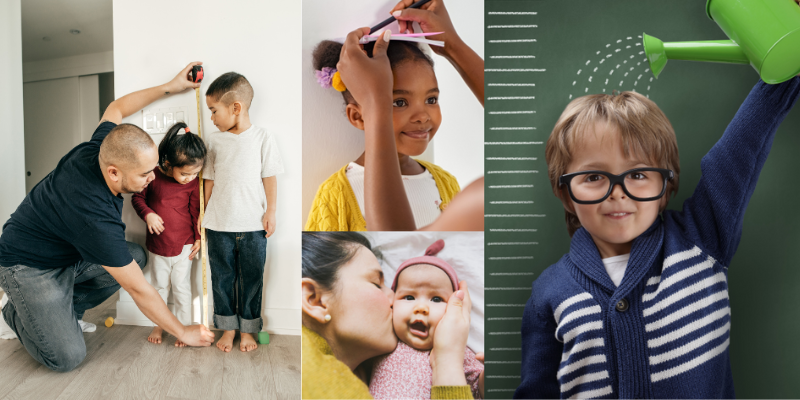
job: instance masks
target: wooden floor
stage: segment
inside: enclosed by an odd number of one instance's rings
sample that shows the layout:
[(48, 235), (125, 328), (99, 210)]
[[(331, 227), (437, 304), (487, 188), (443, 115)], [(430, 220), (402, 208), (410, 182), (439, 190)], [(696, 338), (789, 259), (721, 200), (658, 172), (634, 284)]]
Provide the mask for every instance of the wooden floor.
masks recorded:
[[(157, 345), (147, 342), (146, 338), (152, 328), (146, 327), (116, 325), (107, 329), (102, 323), (109, 316), (115, 316), (116, 295), (86, 314), (83, 319), (98, 325), (97, 331), (84, 334), (87, 348), (87, 357), (79, 367), (69, 373), (56, 373), (37, 363), (21, 345), (18, 340), (0, 340), (0, 400), (23, 399), (231, 399), (300, 399), (300, 372), (301, 336), (270, 335), (270, 344), (260, 346), (256, 351), (245, 353), (238, 350), (238, 335), (231, 353), (223, 353), (214, 346), (207, 348), (177, 348), (173, 346), (175, 338), (166, 334), (164, 343)], [(222, 332), (216, 331), (218, 339)]]

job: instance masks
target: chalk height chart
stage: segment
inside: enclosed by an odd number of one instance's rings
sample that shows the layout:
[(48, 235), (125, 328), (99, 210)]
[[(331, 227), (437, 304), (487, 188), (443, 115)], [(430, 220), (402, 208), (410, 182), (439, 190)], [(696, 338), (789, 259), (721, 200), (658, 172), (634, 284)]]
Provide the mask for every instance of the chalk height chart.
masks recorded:
[(487, 1), (485, 5), (485, 83), (485, 242), (486, 318), (485, 322), (486, 364), (485, 397), (490, 398), (510, 398), (520, 381), (520, 365), (521, 353), (520, 330), (523, 308), (531, 292), (531, 284), (536, 275), (532, 265), (537, 259), (542, 240), (541, 234), (550, 217), (541, 204), (541, 198), (549, 193), (544, 147), (548, 131), (541, 118), (541, 88), (548, 76), (546, 57), (540, 50), (541, 31), (546, 25), (539, 16), (539, 2)]
[[(680, 154), (680, 186), (677, 196), (669, 201), (669, 209), (680, 210), (684, 200), (691, 195), (700, 178), (700, 161), (718, 139), (758, 78), (751, 66), (670, 60), (657, 80), (652, 75), (642, 47), (643, 32), (667, 42), (728, 39), (715, 22), (706, 17), (704, 0), (676, 0), (667, 2), (572, 0), (485, 1), (485, 288), (486, 398), (511, 398), (521, 379), (521, 325), (524, 306), (531, 294), (532, 281), (570, 250), (562, 203), (554, 196), (547, 174), (544, 146), (559, 116), (571, 100), (589, 94), (636, 91), (652, 99), (668, 117), (676, 133)], [(796, 268), (800, 253), (800, 215), (793, 212), (800, 189), (783, 184), (796, 168), (796, 155), (800, 147), (800, 107), (795, 107), (781, 126), (744, 219), (744, 233), (728, 277), (735, 318), (731, 328), (736, 343), (731, 346), (732, 369), (739, 397), (798, 397), (800, 381), (775, 372), (774, 365), (786, 365), (787, 374), (800, 368), (800, 346), (788, 346), (800, 332), (800, 320), (783, 318), (800, 305), (800, 268)], [(777, 335), (774, 340), (763, 340), (767, 331)]]

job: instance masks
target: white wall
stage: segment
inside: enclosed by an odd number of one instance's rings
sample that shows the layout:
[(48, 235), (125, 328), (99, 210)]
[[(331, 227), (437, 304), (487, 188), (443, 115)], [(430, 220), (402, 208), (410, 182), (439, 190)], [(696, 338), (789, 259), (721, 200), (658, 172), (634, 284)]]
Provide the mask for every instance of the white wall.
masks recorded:
[(109, 72), (113, 71), (113, 51), (94, 53), (36, 61), (26, 62), (23, 65), (24, 82), (28, 82), (69, 77), (95, 74)]
[(3, 126), (0, 130), (0, 188), (0, 226), (5, 223), (25, 197), (24, 123), (23, 118), (23, 91), (21, 21), (21, 9), (20, 0), (5, 0), (0, 3), (0, 121), (3, 121)]
[[(26, 193), (30, 190), (56, 168), (60, 159), (81, 142), (81, 113), (81, 77), (71, 77), (33, 82), (23, 83), (25, 132), (25, 161), (26, 175)], [(93, 97), (97, 98), (96, 90)], [(94, 110), (98, 109), (95, 103)]]
[[(301, 159), (300, 100), (300, 48), (295, 44), (299, 29), (301, 7), (299, 2), (267, 2), (252, 0), (228, 4), (207, 0), (194, 1), (189, 8), (186, 3), (145, 0), (136, 2), (113, 1), (115, 94), (117, 98), (130, 92), (167, 82), (190, 61), (204, 61), (205, 77), (201, 90), (203, 133), (208, 134), (215, 128), (210, 119), (203, 93), (214, 79), (225, 72), (235, 71), (246, 76), (254, 88), (255, 96), (249, 113), (254, 124), (266, 127), (277, 139), (286, 172), (278, 176), (277, 232), (268, 240), (262, 312), (265, 330), (275, 333), (300, 334), (300, 294), (299, 290), (301, 227), (300, 199)], [(144, 244), (145, 226), (127, 202), (123, 214), (129, 238)], [(194, 90), (156, 101), (151, 108), (186, 106), (196, 108)], [(141, 125), (141, 112), (124, 121)], [(212, 297), (209, 289), (209, 304)]]
[[(303, 159), (305, 163), (303, 178), (302, 216), (305, 221), (319, 185), (348, 162), (356, 159), (364, 150), (363, 132), (353, 127), (346, 118), (341, 94), (333, 89), (324, 89), (319, 86), (314, 75), (311, 56), (313, 49), (321, 40), (341, 38), (358, 27), (374, 25), (388, 17), (388, 13), (398, 1), (394, 0), (336, 2), (325, 0), (303, 0), (302, 47), (303, 137)], [(423, 157), (434, 162), (456, 176), (462, 188), (483, 174), (483, 109), (457, 72), (447, 60), (434, 54), (435, 68), (441, 94), (442, 123), (432, 143), (433, 153)], [(479, 55), (483, 56), (483, 1), (479, 0), (449, 1), (447, 7), (458, 33)], [(398, 32), (397, 24), (393, 23), (386, 28)]]

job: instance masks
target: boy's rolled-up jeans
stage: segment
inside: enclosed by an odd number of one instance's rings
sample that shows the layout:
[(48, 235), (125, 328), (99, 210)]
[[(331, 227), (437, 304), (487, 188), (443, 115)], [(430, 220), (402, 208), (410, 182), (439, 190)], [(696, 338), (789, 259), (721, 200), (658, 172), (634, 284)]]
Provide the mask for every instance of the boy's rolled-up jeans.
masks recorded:
[(210, 261), (214, 307), (214, 324), (219, 330), (238, 330), (243, 333), (259, 333), (262, 327), (261, 307), (263, 280), (267, 241), (265, 231), (239, 232), (222, 232), (206, 229), (208, 254)]
[[(119, 290), (120, 284), (100, 265), (81, 261), (68, 267), (52, 269), (40, 269), (22, 265), (16, 265), (9, 267), (0, 267), (0, 285), (10, 298), (2, 311), (3, 318), (19, 339), (30, 355), (40, 363), (54, 371), (67, 372), (78, 366), (86, 356), (86, 348), (81, 327), (78, 322), (86, 311), (100, 304)], [(137, 244), (128, 242), (128, 250), (142, 269), (146, 264), (147, 256), (142, 247)]]

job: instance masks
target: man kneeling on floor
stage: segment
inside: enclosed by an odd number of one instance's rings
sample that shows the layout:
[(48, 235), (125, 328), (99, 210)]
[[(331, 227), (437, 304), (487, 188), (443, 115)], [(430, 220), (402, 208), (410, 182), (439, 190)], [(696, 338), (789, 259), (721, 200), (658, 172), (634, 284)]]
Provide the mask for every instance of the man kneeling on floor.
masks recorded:
[(54, 371), (71, 371), (85, 359), (86, 351), (81, 322), (84, 312), (100, 304), (122, 287), (129, 292), (139, 308), (149, 319), (190, 346), (211, 346), (215, 335), (202, 325), (183, 326), (169, 310), (159, 294), (145, 279), (141, 270), (146, 264), (146, 254), (140, 245), (125, 241), (125, 225), (120, 218), (123, 205), (122, 193), (139, 193), (153, 180), (158, 158), (156, 145), (148, 134), (135, 125), (120, 124), (122, 120), (163, 96), (200, 86), (188, 79), (188, 73), (196, 63), (191, 63), (168, 83), (129, 94), (112, 102), (105, 112), (90, 141), (78, 145), (62, 158), (55, 169), (33, 188), (3, 227), (0, 237), (0, 286), (8, 294), (8, 301), (2, 310), (3, 318), (33, 358)]

